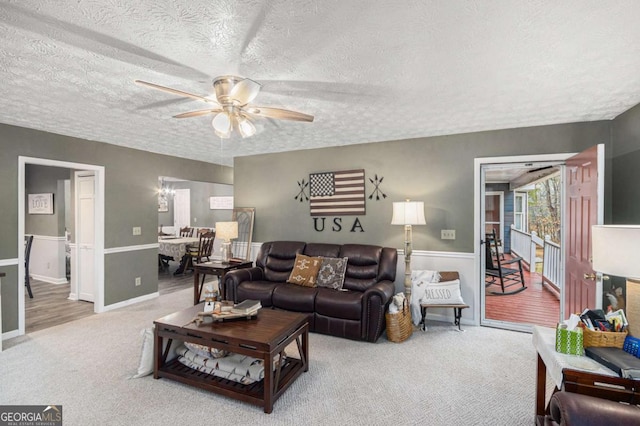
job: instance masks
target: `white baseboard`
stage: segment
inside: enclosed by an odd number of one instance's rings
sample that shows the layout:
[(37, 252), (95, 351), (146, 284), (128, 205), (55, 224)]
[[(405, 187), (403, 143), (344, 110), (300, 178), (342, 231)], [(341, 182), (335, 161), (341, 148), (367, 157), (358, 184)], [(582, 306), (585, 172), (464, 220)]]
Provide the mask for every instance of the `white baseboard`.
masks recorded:
[(2, 333), (2, 339), (3, 341), (6, 340), (20, 336), (19, 331), (18, 329)]
[(159, 297), (159, 292), (155, 292), (149, 294), (130, 299), (120, 302), (105, 306), (103, 312), (104, 312), (120, 308), (141, 302), (153, 299)]
[(57, 278), (46, 276), (31, 273), (30, 276), (34, 279), (45, 282), (58, 285), (59, 284), (66, 284), (70, 282), (65, 278)]

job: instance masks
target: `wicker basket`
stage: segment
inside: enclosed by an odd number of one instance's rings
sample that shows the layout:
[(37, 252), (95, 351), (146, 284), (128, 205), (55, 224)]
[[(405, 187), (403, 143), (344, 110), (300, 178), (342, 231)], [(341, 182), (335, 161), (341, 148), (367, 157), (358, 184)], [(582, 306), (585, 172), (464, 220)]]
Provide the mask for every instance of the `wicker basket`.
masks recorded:
[(405, 298), (402, 310), (395, 314), (385, 313), (386, 323), (386, 332), (388, 340), (397, 343), (405, 341), (411, 336), (413, 329), (410, 310)]
[(613, 332), (593, 331), (583, 326), (583, 347), (610, 347), (623, 348), (625, 339), (628, 333), (626, 330), (622, 332)]

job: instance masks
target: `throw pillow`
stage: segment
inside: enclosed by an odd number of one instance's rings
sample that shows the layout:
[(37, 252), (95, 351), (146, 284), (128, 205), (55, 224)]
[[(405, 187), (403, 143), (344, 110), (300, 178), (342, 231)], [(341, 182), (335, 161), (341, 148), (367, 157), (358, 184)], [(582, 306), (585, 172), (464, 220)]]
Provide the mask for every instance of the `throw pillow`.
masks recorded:
[(426, 304), (465, 304), (461, 296), (460, 287), (460, 280), (457, 279), (452, 281), (432, 283), (426, 283), (425, 293), (421, 300), (421, 303)]
[(338, 258), (322, 257), (322, 263), (319, 270), (317, 278), (317, 286), (331, 288), (337, 290), (342, 289), (345, 277), (346, 269), (348, 261), (348, 257)]
[(135, 375), (131, 376), (131, 378), (138, 378), (146, 376), (153, 373), (153, 355), (154, 335), (153, 328), (145, 328), (140, 333), (143, 339), (142, 345), (142, 349), (139, 361), (139, 365), (137, 371)]
[(313, 257), (297, 254), (295, 260), (294, 267), (287, 281), (290, 283), (308, 287), (316, 287), (316, 281), (319, 270), (323, 260), (319, 257)]

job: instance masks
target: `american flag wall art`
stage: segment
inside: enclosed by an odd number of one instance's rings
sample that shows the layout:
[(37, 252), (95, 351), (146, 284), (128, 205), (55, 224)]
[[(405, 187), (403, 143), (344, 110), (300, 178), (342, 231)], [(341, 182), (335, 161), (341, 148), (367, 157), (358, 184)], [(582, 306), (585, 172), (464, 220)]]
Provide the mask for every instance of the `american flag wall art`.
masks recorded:
[(332, 216), (365, 215), (365, 176), (363, 168), (362, 170), (354, 170), (330, 172), (314, 173), (309, 175), (310, 193), (310, 216)]

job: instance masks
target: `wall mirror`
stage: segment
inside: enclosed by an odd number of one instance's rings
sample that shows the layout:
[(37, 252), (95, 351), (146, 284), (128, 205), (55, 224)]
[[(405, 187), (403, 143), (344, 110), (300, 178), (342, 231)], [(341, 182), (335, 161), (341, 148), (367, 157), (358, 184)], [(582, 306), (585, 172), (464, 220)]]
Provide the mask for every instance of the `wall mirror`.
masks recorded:
[(254, 220), (255, 208), (234, 208), (232, 214), (232, 221), (238, 221), (238, 238), (232, 241), (232, 252), (234, 257), (246, 260), (251, 260), (251, 248)]

